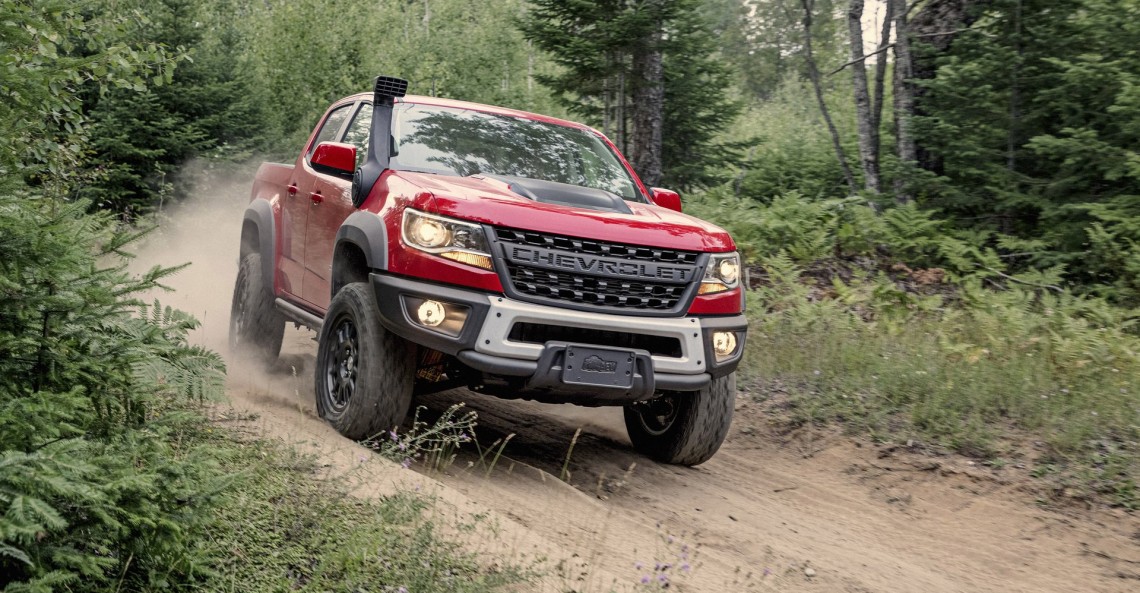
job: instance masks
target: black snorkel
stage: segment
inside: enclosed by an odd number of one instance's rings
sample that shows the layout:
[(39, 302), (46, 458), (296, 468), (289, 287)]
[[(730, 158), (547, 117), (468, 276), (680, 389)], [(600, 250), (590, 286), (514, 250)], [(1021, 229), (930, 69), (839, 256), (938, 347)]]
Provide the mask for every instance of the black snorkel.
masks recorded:
[(394, 141), (392, 130), (394, 99), (405, 96), (408, 85), (408, 80), (386, 76), (378, 76), (375, 80), (374, 87), (373, 110), (368, 147), (366, 157), (361, 167), (357, 169), (353, 177), (352, 192), (352, 202), (355, 207), (360, 207), (381, 175), (390, 165)]

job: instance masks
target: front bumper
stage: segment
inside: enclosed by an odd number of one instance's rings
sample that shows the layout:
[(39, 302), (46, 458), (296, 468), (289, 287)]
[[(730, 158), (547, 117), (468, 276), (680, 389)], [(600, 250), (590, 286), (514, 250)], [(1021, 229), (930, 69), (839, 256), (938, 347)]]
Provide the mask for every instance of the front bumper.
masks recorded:
[[(482, 373), (506, 379), (518, 396), (536, 396), (540, 399), (592, 404), (618, 404), (648, 399), (658, 391), (699, 391), (715, 378), (733, 372), (741, 361), (747, 324), (744, 315), (708, 317), (645, 317), (580, 311), (517, 301), (506, 297), (384, 274), (370, 275), (383, 325), (390, 331), (410, 341), (454, 356), (463, 364)], [(620, 349), (634, 356), (632, 385), (627, 387), (588, 386), (569, 384), (564, 380), (565, 355), (569, 346), (589, 346)], [(466, 319), (459, 330), (447, 335), (417, 322), (411, 302), (428, 298), (466, 311)], [(712, 332), (729, 331), (737, 333), (737, 348), (731, 356), (718, 361), (712, 350)], [(543, 331), (549, 332), (550, 339), (543, 339)]]

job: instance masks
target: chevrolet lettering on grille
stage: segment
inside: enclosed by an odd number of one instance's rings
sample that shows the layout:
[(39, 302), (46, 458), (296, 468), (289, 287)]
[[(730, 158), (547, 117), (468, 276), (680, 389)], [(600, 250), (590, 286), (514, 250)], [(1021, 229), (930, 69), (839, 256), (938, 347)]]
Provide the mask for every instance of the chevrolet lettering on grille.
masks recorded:
[(692, 279), (694, 270), (688, 267), (667, 266), (649, 262), (633, 261), (582, 254), (574, 254), (533, 247), (526, 247), (511, 245), (505, 249), (507, 257), (512, 263), (526, 264), (536, 267), (588, 274), (620, 276), (624, 277), (655, 280), (663, 282), (682, 284), (688, 283)]

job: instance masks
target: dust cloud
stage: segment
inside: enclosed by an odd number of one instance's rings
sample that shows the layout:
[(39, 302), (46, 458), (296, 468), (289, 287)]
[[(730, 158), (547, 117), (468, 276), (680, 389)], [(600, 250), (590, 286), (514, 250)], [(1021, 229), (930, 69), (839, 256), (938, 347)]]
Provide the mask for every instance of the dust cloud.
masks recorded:
[(243, 213), (249, 202), (250, 191), (257, 166), (255, 161), (245, 165), (222, 167), (206, 161), (191, 161), (178, 172), (182, 185), (191, 188), (186, 197), (172, 205), (168, 203), (157, 214), (159, 227), (135, 247), (136, 258), (130, 268), (140, 271), (156, 266), (172, 267), (187, 263), (191, 265), (163, 281), (172, 291), (161, 291), (144, 296), (148, 303), (156, 299), (163, 305), (191, 313), (202, 325), (191, 336), (192, 341), (226, 356), (229, 312), (237, 269), (240, 235)]
[(178, 186), (189, 188), (178, 202), (165, 205), (156, 215), (158, 227), (133, 248), (136, 257), (129, 268), (137, 273), (155, 266), (172, 267), (189, 263), (186, 267), (162, 282), (170, 291), (157, 291), (141, 297), (148, 304), (157, 299), (162, 306), (169, 306), (193, 315), (201, 325), (190, 334), (190, 341), (219, 353), (225, 358), (227, 366), (227, 397), (230, 406), (243, 409), (272, 407), (297, 411), (314, 419), (311, 372), (315, 353), (314, 332), (287, 324), (281, 358), (269, 368), (234, 356), (228, 350), (228, 325), (233, 289), (237, 274), (241, 227), (259, 161), (255, 158), (244, 164), (221, 164), (203, 160), (186, 163), (178, 173)]

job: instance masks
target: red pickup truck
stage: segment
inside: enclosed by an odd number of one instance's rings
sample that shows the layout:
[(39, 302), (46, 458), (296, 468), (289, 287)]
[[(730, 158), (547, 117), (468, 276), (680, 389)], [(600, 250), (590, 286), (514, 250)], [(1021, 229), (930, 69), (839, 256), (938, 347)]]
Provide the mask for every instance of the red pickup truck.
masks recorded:
[(244, 218), (230, 326), (231, 349), (270, 363), (278, 356), (287, 321), (318, 331), (315, 385), (318, 412), (346, 437), (364, 440), (403, 422), (414, 395), (464, 386), (480, 393), (548, 402), (624, 406), (628, 434), (636, 450), (663, 462), (694, 465), (711, 458), (727, 434), (734, 406), (736, 369), (744, 347), (746, 326), (739, 257), (726, 231), (683, 213), (677, 193), (644, 185), (613, 144), (600, 133), (581, 124), (503, 108), (429, 97), (405, 96), (407, 81), (379, 76), (372, 92), (346, 97), (328, 108), (294, 164), (264, 163), (258, 171)]

